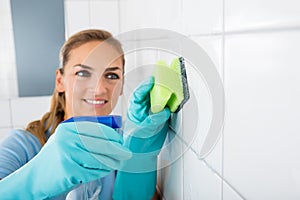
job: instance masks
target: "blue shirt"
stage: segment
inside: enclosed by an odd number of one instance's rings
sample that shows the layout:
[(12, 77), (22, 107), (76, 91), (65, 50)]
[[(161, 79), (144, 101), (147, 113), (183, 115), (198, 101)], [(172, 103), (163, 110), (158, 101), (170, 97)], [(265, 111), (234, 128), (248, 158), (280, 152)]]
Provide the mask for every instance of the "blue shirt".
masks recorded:
[[(22, 130), (13, 130), (10, 135), (10, 136), (0, 143), (0, 178), (3, 178), (15, 171), (21, 167), (29, 161), (40, 151), (42, 147), (38, 139), (34, 135), (29, 132)], [(115, 170), (108, 175), (104, 177), (94, 181), (85, 184), (81, 184), (69, 192), (52, 199), (78, 199), (82, 200), (93, 199), (98, 199), (105, 200), (112, 199), (112, 195), (115, 178)], [(46, 133), (47, 138), (49, 137), (49, 133)]]

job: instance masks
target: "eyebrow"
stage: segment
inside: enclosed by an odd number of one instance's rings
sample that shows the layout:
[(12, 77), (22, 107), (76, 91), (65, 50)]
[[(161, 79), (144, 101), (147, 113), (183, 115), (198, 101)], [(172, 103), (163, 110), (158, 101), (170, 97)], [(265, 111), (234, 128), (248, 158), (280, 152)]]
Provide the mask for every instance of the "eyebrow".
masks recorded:
[[(93, 70), (95, 70), (91, 67), (86, 65), (81, 64), (77, 64), (72, 67), (78, 67), (78, 66), (86, 69)], [(119, 67), (117, 66), (115, 67), (110, 67), (105, 69), (105, 71), (113, 71), (118, 70), (122, 71), (123, 70)]]
[(77, 64), (72, 67), (78, 67), (78, 66), (86, 69), (93, 70), (93, 68), (89, 66), (81, 64)]
[(105, 69), (105, 71), (110, 71), (121, 70), (122, 72), (121, 68), (116, 66), (117, 67), (110, 67)]

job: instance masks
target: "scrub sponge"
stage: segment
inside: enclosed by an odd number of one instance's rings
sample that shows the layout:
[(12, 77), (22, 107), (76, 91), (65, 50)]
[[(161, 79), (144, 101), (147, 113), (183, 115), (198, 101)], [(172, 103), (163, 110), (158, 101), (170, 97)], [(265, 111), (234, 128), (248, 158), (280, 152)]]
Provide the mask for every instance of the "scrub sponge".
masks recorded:
[(188, 85), (184, 60), (181, 56), (180, 58), (175, 58), (169, 67), (164, 61), (158, 61), (154, 69), (153, 73), (155, 80), (153, 88), (150, 92), (150, 96), (151, 110), (154, 113), (160, 112), (162, 110), (167, 106), (171, 112), (178, 112), (182, 108), (184, 103), (186, 103), (190, 96), (189, 94)]

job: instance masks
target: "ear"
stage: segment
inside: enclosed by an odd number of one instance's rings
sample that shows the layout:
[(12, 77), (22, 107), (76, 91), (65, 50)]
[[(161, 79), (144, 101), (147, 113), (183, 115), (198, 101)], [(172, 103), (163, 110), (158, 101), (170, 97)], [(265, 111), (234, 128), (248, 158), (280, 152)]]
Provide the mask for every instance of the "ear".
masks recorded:
[(59, 68), (58, 70), (57, 68), (56, 73), (56, 91), (59, 92), (64, 92), (65, 90), (65, 88), (63, 80), (63, 76)]

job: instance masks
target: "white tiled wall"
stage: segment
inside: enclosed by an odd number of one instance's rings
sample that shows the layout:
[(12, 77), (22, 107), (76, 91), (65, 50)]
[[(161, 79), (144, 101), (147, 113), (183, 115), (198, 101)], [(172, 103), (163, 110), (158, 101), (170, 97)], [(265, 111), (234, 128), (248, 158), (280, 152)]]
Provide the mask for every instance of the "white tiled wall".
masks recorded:
[[(220, 139), (212, 151), (205, 159), (198, 157), (203, 141), (203, 135), (208, 129), (211, 116), (209, 97), (202, 80), (190, 74), (190, 83), (194, 93), (194, 99), (198, 104), (198, 119), (189, 118), (188, 114), (183, 115), (183, 123), (176, 136), (173, 144), (164, 149), (160, 159), (161, 164), (169, 163), (174, 157), (174, 153), (182, 151), (182, 155), (174, 162), (159, 172), (158, 183), (164, 199), (216, 199), (220, 200), (259, 199), (299, 199), (300, 174), (299, 147), (300, 91), (299, 65), (300, 39), (300, 2), (296, 0), (254, 0), (250, 1), (228, 0), (213, 0), (209, 1), (199, 0), (166, 0), (162, 1), (130, 0), (65, 0), (66, 12), (66, 24), (67, 36), (79, 30), (90, 27), (106, 29), (116, 34), (140, 28), (163, 28), (175, 31), (186, 35), (199, 44), (207, 53), (214, 63), (224, 83), (226, 99), (225, 106), (225, 123)], [(11, 127), (20, 126), (25, 126), (27, 122), (39, 117), (48, 109), (50, 98), (46, 97), (28, 99), (16, 99), (8, 100), (4, 99), (0, 101), (0, 108), (3, 114), (0, 123), (0, 137), (4, 138)], [(127, 55), (129, 68), (135, 65), (150, 64), (164, 54), (158, 51), (151, 51), (150, 56), (141, 52), (134, 52)], [(194, 122), (199, 127), (195, 133), (186, 132)], [(186, 110), (193, 108), (193, 103), (186, 104)]]
[(183, 168), (184, 166), (184, 171), (182, 187), (184, 188), (184, 197), (181, 199), (193, 200), (197, 199), (201, 199), (218, 200), (222, 198), (222, 182), (206, 164), (203, 161), (199, 160), (196, 154), (193, 151), (189, 150), (183, 156), (184, 161)]
[(248, 30), (250, 29), (259, 31), (260, 30), (276, 28), (274, 29), (283, 29), (292, 27), (296, 28), (300, 26), (299, 4), (299, 0), (288, 0), (284, 1), (280, 0), (251, 0), (246, 1), (234, 0), (225, 0), (225, 30), (228, 31)]
[(97, 0), (65, 0), (65, 8), (66, 30), (66, 35), (67, 37), (75, 33), (80, 30), (87, 28), (100, 28), (106, 30), (108, 30), (115, 35), (116, 34), (120, 33), (119, 22), (119, 0), (105, 0), (101, 1)]
[(0, 108), (1, 112), (0, 119), (0, 127), (4, 128), (8, 128), (12, 127), (11, 116), (11, 108), (10, 101), (6, 99), (2, 99), (1, 101), (0, 99)]
[(183, 15), (182, 14), (183, 21), (182, 19), (184, 33), (188, 35), (203, 35), (215, 33), (220, 33), (222, 30), (222, 20), (223, 12), (222, 14), (223, 4), (223, 0), (212, 0), (208, 1), (204, 0), (181, 0), (181, 8)]
[[(182, 184), (184, 180), (183, 156), (183, 152), (184, 146), (179, 138), (175, 134), (174, 132), (170, 130), (168, 136), (166, 140), (166, 144), (167, 148), (163, 148), (160, 155), (159, 160), (159, 165), (161, 169), (159, 170), (158, 181), (159, 179), (158, 185), (165, 199), (180, 200), (184, 198), (184, 193), (183, 189)], [(181, 121), (180, 118), (177, 118), (177, 121)]]
[(12, 99), (11, 101), (11, 105), (12, 123), (13, 127), (21, 127), (27, 124), (28, 122), (39, 119), (48, 111), (49, 111), (50, 105), (50, 99), (52, 99), (48, 96), (42, 96), (40, 97), (31, 97)]
[(298, 142), (300, 138), (297, 122), (300, 118), (300, 81), (299, 77), (300, 71), (300, 63), (298, 53), (300, 49), (300, 31), (282, 31), (280, 32), (247, 34), (232, 36), (226, 38), (225, 54), (226, 58), (225, 67), (225, 81), (227, 100), (227, 113), (225, 129), (224, 168), (224, 175), (231, 183), (235, 185), (244, 196), (250, 199), (274, 199), (275, 195), (277, 199), (300, 199), (300, 193), (297, 189), (296, 178), (292, 171), (299, 169), (300, 163), (298, 158), (300, 154)]
[[(217, 199), (298, 199), (300, 195), (297, 189), (299, 185), (300, 163), (298, 159), (300, 150), (297, 146), (299, 127), (296, 122), (300, 119), (300, 107), (298, 103), (300, 98), (298, 48), (300, 35), (299, 12), (300, 2), (295, 0), (283, 1), (258, 0), (252, 1), (225, 0), (203, 1), (187, 0), (173, 1), (170, 5), (166, 1), (158, 6), (157, 1), (143, 1), (125, 0), (120, 2), (120, 22), (121, 32), (138, 28), (151, 27), (165, 28), (185, 34), (198, 43), (208, 54), (212, 59), (224, 82), (226, 99), (225, 110), (226, 114), (223, 135), (210, 155), (203, 160), (198, 158), (201, 147), (201, 138), (207, 123), (204, 116), (199, 126), (201, 130), (183, 157), (183, 170), (178, 168), (178, 164), (172, 168), (172, 174), (167, 170), (161, 172), (160, 186), (165, 199)], [(172, 186), (183, 173), (182, 191)], [(203, 92), (198, 98), (203, 102), (207, 98)], [(209, 110), (201, 109), (206, 114), (209, 119)], [(177, 169), (178, 175), (174, 175), (173, 169)], [(197, 89), (201, 88), (200, 80)]]
[(1, 40), (0, 45), (0, 80), (1, 84), (0, 89), (0, 98), (5, 98), (16, 97), (18, 96), (17, 77), (16, 68), (15, 53), (14, 46), (13, 31), (12, 20), (11, 15), (10, 0), (0, 0), (0, 36)]
[(25, 128), (29, 122), (40, 119), (48, 110), (49, 112), (50, 104), (50, 96), (42, 96), (40, 97), (30, 97), (22, 98), (0, 99), (0, 108), (1, 112), (0, 121), (0, 141), (4, 140), (9, 134), (12, 129)]
[(1, 100), (0, 101), (0, 108), (1, 112), (0, 121), (0, 141), (1, 141), (7, 137), (12, 127), (11, 111), (10, 107), (10, 101), (7, 99), (3, 99)]
[(142, 28), (163, 28), (173, 30), (180, 32), (182, 31), (182, 17), (181, 0), (166, 0), (162, 1), (158, 0), (147, 1), (133, 0), (121, 0), (120, 3), (120, 22), (121, 32), (131, 31), (132, 30)]

